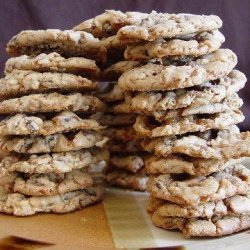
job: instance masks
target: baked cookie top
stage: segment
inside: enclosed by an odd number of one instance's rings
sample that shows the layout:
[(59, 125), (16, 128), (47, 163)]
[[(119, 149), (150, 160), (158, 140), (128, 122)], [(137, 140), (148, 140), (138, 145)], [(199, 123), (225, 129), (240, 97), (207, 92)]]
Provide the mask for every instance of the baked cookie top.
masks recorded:
[(105, 63), (106, 59), (106, 50), (100, 43), (99, 39), (92, 36), (92, 34), (82, 31), (64, 30), (64, 31), (57, 29), (48, 29), (46, 30), (28, 30), (22, 31), (11, 39), (7, 45), (6, 50), (8, 54), (12, 56), (29, 55), (38, 55), (42, 53), (46, 53), (57, 52), (62, 56), (69, 57), (84, 57), (95, 60), (101, 63)]
[(107, 37), (117, 33), (119, 39), (124, 40), (132, 40), (136, 41), (141, 40), (146, 40), (151, 41), (156, 39), (159, 37), (169, 38), (194, 33), (199, 33), (204, 31), (208, 31), (220, 28), (222, 25), (221, 19), (217, 16), (212, 15), (208, 16), (202, 15), (178, 14), (158, 13), (154, 11), (150, 13), (130, 12), (123, 13), (120, 11), (109, 10), (96, 17), (83, 22), (74, 28), (74, 30), (81, 30), (89, 32), (98, 38)]
[(205, 177), (201, 176), (199, 177), (181, 176), (168, 174), (162, 175), (156, 176), (158, 177), (151, 176), (147, 184), (147, 189), (150, 193), (154, 197), (166, 200), (177, 204), (185, 206), (197, 206), (198, 204), (205, 203), (211, 201), (217, 201), (237, 195), (244, 195), (248, 194), (250, 187), (250, 170), (242, 165), (240, 164), (235, 164), (230, 166), (222, 171), (213, 174)]
[(42, 115), (33, 116), (29, 116), (25, 114), (19, 114), (12, 116), (6, 117), (4, 120), (0, 121), (0, 135), (48, 135), (52, 134), (78, 130), (98, 130), (102, 128), (96, 120), (92, 119), (84, 119), (80, 117), (74, 113), (69, 111), (65, 111), (54, 115), (50, 119)]
[(9, 193), (5, 192), (1, 187), (0, 190), (1, 197), (0, 202), (0, 211), (7, 214), (12, 214), (18, 216), (27, 216), (32, 215), (38, 213), (66, 213), (74, 211), (95, 203), (101, 200), (103, 196), (103, 189), (95, 187), (89, 187), (91, 188), (82, 189), (58, 195), (35, 197), (26, 196), (18, 193)]
[(27, 96), (23, 96), (19, 98), (15, 98), (6, 100), (0, 102), (0, 113), (3, 114), (28, 113), (35, 113), (42, 112), (40, 113), (53, 112), (67, 111), (76, 112), (85, 112), (102, 111), (106, 108), (105, 104), (96, 97), (89, 95), (85, 95), (78, 93), (68, 95), (64, 95), (54, 92), (55, 93), (43, 94), (32, 94)]
[(68, 193), (66, 192), (74, 191), (92, 186), (93, 185), (93, 181), (92, 177), (83, 170), (76, 169), (70, 172), (58, 174), (53, 173), (41, 174), (25, 174), (21, 173), (13, 174), (15, 176), (10, 184), (10, 188), (13, 192), (17, 192), (25, 195), (38, 196), (47, 196)]
[(97, 89), (97, 83), (82, 77), (71, 74), (66, 73), (44, 72), (42, 73), (33, 71), (25, 70), (15, 70), (8, 74), (4, 78), (0, 79), (0, 97), (3, 98), (19, 96), (27, 94), (37, 93), (41, 93), (55, 91), (61, 92), (80, 91), (88, 91)]
[(0, 177), (4, 176), (12, 172), (18, 172), (32, 174), (41, 174), (54, 173), (58, 174), (70, 172), (75, 169), (79, 169), (88, 168), (91, 164), (95, 164), (104, 161), (108, 162), (109, 158), (109, 154), (107, 150), (94, 149), (89, 150), (81, 150), (71, 151), (59, 153), (46, 154), (36, 155), (35, 154), (29, 155), (10, 154), (3, 159), (0, 164)]
[(166, 157), (161, 157), (153, 155), (150, 156), (145, 159), (145, 166), (147, 173), (151, 175), (172, 174), (187, 174), (195, 176), (206, 176), (215, 172), (221, 171), (230, 166), (234, 164), (242, 163), (243, 158), (233, 159), (211, 159), (197, 158), (191, 157), (184, 155), (173, 154)]
[(176, 136), (162, 137), (151, 139), (146, 139), (142, 142), (142, 146), (146, 151), (151, 152), (159, 156), (167, 156), (171, 154), (182, 154), (187, 155), (192, 157), (210, 159), (225, 159), (245, 157), (250, 155), (249, 145), (250, 141), (250, 132), (244, 132), (240, 133), (238, 128), (235, 126), (233, 126), (223, 130), (209, 130), (205, 132), (184, 135), (180, 136)]
[(160, 65), (149, 63), (143, 66), (132, 69), (122, 74), (118, 81), (118, 84), (122, 89), (130, 91), (154, 91), (161, 90), (159, 91), (171, 90), (190, 87), (202, 84), (208, 81), (215, 80), (229, 74), (237, 64), (237, 57), (230, 49), (220, 49), (212, 53), (204, 56), (195, 60), (191, 60), (183, 63), (177, 62), (176, 67), (171, 61), (169, 66)]
[(223, 112), (203, 116), (195, 115), (191, 115), (183, 117), (179, 117), (175, 118), (167, 119), (161, 123), (154, 120), (144, 116), (138, 116), (135, 123), (133, 127), (136, 132), (138, 138), (147, 137), (160, 137), (165, 136), (180, 135), (193, 132), (203, 132), (212, 129), (223, 129), (228, 127), (239, 123), (243, 121), (245, 117), (239, 109), (234, 111), (230, 110), (231, 108)]
[(43, 53), (36, 56), (32, 56), (24, 55), (8, 59), (5, 65), (5, 74), (10, 74), (14, 69), (21, 70), (30, 70), (40, 72), (51, 72), (70, 73), (87, 77), (95, 78), (99, 75), (100, 71), (99, 67), (97, 66), (95, 60), (87, 59), (83, 57), (76, 57), (66, 58), (55, 52), (47, 54)]
[(211, 218), (192, 218), (190, 219), (178, 217), (166, 217), (160, 216), (155, 212), (152, 217), (153, 223), (158, 227), (166, 229), (176, 229), (181, 230), (185, 238), (196, 237), (218, 237), (235, 233), (244, 230), (248, 229), (250, 226), (250, 218), (249, 214), (243, 215), (215, 216)]
[(99, 132), (93, 131), (79, 131), (63, 134), (59, 134), (59, 133), (51, 135), (45, 136), (39, 136), (31, 137), (27, 136), (21, 137), (5, 137), (1, 139), (0, 145), (1, 149), (5, 152), (12, 152), (28, 154), (33, 154), (58, 152), (64, 152), (89, 148), (96, 147), (103, 147), (107, 141), (107, 138), (102, 136)]
[(219, 103), (225, 98), (230, 96), (237, 92), (244, 87), (247, 80), (245, 75), (241, 72), (237, 70), (232, 70), (228, 75), (214, 81), (207, 82), (203, 84), (188, 88), (182, 89), (177, 89), (172, 91), (160, 92), (162, 91), (140, 92), (126, 92), (125, 97), (125, 103), (119, 104), (113, 109), (119, 112), (119, 108), (122, 105), (127, 105), (130, 112), (141, 113), (157, 111), (163, 110), (176, 109), (187, 107), (191, 105), (194, 107), (206, 105), (214, 103)]
[(212, 30), (214, 31), (200, 33), (173, 39), (169, 40), (169, 39), (160, 38), (152, 42), (143, 42), (130, 45), (125, 49), (124, 56), (126, 60), (139, 61), (148, 60), (156, 58), (161, 58), (169, 56), (189, 56), (198, 57), (213, 52), (221, 47), (225, 40), (225, 38), (221, 32), (217, 30)]

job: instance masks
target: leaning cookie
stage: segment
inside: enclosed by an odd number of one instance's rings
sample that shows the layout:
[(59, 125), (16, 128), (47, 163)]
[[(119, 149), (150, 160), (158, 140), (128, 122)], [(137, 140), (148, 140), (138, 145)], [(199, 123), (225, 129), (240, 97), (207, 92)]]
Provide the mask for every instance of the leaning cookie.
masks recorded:
[(52, 134), (78, 130), (98, 130), (102, 128), (96, 120), (92, 119), (83, 119), (72, 112), (66, 111), (60, 113), (55, 115), (51, 118), (46, 118), (46, 116), (29, 116), (25, 114), (19, 114), (12, 116), (6, 117), (4, 120), (0, 121), (0, 135), (50, 135)]
[(227, 130), (221, 130), (217, 131), (215, 130), (199, 133), (188, 135), (184, 135), (178, 138), (178, 140), (176, 136), (168, 137), (162, 137), (151, 139), (146, 139), (142, 141), (142, 146), (146, 151), (151, 152), (159, 156), (167, 156), (171, 154), (182, 154), (187, 155), (192, 157), (208, 159), (226, 159), (235, 158), (246, 157), (250, 156), (250, 132), (243, 132), (241, 133), (234, 127), (233, 131)]
[(157, 122), (149, 117), (142, 116), (138, 116), (135, 123), (133, 127), (135, 131), (138, 139), (139, 138), (144, 136), (149, 137), (157, 137), (166, 136), (179, 135), (188, 133), (193, 132), (203, 132), (212, 129), (223, 129), (226, 127), (234, 125), (239, 123), (243, 121), (245, 117), (240, 110), (231, 111), (231, 110), (227, 111), (227, 112), (205, 115), (191, 115), (183, 117), (179, 117), (177, 116), (176, 120), (172, 121), (172, 118), (166, 120), (161, 123)]
[(134, 60), (138, 61), (143, 60), (149, 60), (155, 58), (162, 58), (168, 56), (189, 56), (198, 57), (207, 54), (211, 53), (220, 48), (222, 44), (225, 40), (225, 38), (221, 32), (217, 30), (211, 30), (213, 31), (200, 33), (190, 37), (184, 37), (176, 38), (171, 40), (160, 38), (152, 42), (144, 42), (137, 44), (131, 45), (127, 47), (124, 53), (125, 60)]
[(108, 10), (103, 13), (91, 19), (85, 21), (75, 27), (74, 30), (80, 30), (89, 32), (97, 37), (107, 37), (111, 35), (118, 34), (118, 38), (122, 40), (154, 40), (159, 37), (172, 38), (172, 37), (212, 30), (220, 28), (222, 26), (222, 22), (219, 17), (212, 15), (208, 16), (202, 15), (180, 14), (157, 13), (153, 10), (150, 14), (137, 12), (128, 12), (124, 13), (120, 11)]
[(24, 55), (8, 59), (5, 65), (5, 74), (8, 74), (15, 70), (29, 70), (39, 72), (52, 72), (69, 73), (79, 75), (86, 77), (96, 78), (99, 75), (100, 71), (94, 60), (87, 59), (82, 57), (77, 57), (65, 58), (55, 52), (47, 54), (43, 53), (36, 56), (30, 56)]
[(215, 172), (221, 171), (234, 164), (242, 163), (243, 159), (242, 158), (232, 159), (224, 160), (226, 159), (217, 160), (219, 159), (213, 159), (195, 158), (187, 156), (181, 155), (170, 155), (167, 157), (159, 157), (152, 155), (145, 159), (145, 166), (147, 173), (151, 175), (172, 174), (188, 174), (194, 176), (206, 176), (211, 174)]
[(125, 96), (125, 103), (129, 106), (129, 110), (139, 113), (143, 111), (147, 111), (150, 112), (155, 111), (173, 109), (177, 109), (187, 107), (191, 105), (194, 107), (216, 103), (220, 102), (227, 97), (231, 96), (237, 92), (244, 87), (247, 79), (245, 75), (241, 72), (237, 70), (233, 70), (226, 76), (219, 79), (215, 81), (208, 82), (197, 86), (185, 89), (178, 89), (173, 91), (163, 92), (143, 92), (135, 93), (127, 92)]
[(105, 150), (77, 150), (75, 151), (70, 151), (61, 153), (57, 153), (37, 155), (10, 155), (6, 157), (1, 161), (0, 166), (0, 177), (6, 175), (11, 172), (18, 172), (32, 174), (41, 174), (54, 173), (58, 174), (71, 172), (76, 169), (80, 169), (87, 168), (88, 166), (102, 162), (108, 162), (109, 158), (109, 153)]
[(166, 229), (178, 229), (183, 232), (184, 237), (188, 238), (193, 237), (217, 237), (231, 234), (250, 228), (250, 215), (226, 216), (222, 217), (216, 216), (211, 219), (203, 218), (205, 219), (195, 218), (189, 219), (178, 217), (164, 217), (157, 215), (155, 212), (152, 217), (153, 223), (158, 227)]
[(30, 30), (22, 31), (11, 39), (7, 45), (6, 50), (8, 54), (12, 56), (29, 55), (38, 55), (42, 53), (46, 53), (57, 52), (62, 56), (69, 57), (84, 57), (95, 60), (104, 64), (106, 60), (106, 50), (100, 43), (99, 39), (94, 37), (90, 34), (86, 32), (79, 31), (67, 30), (62, 31), (57, 29), (49, 29), (47, 30)]
[(26, 137), (7, 137), (1, 138), (0, 145), (1, 149), (6, 152), (11, 152), (31, 154), (47, 153), (58, 152), (65, 152), (73, 150), (77, 150), (86, 148), (90, 148), (95, 146), (99, 147), (103, 147), (107, 141), (107, 138), (102, 136), (99, 132), (91, 131), (78, 131), (74, 132), (65, 134), (55, 134), (46, 136)]
[(80, 93), (73, 94), (67, 95), (63, 95), (55, 92), (48, 94), (34, 94), (17, 98), (10, 99), (0, 102), (0, 113), (3, 114), (24, 113), (51, 112), (58, 112), (67, 110), (68, 111), (77, 112), (75, 111), (81, 112), (102, 111), (106, 108), (105, 104), (96, 97), (89, 95), (84, 95)]
[(27, 216), (32, 215), (38, 213), (65, 213), (72, 212), (93, 204), (100, 201), (103, 195), (103, 191), (99, 188), (95, 187), (91, 188), (82, 189), (74, 191), (59, 195), (37, 197), (33, 197), (27, 196), (17, 193), (8, 193), (4, 192), (2, 188), (0, 188), (0, 212), (8, 214), (12, 214), (16, 216)]
[(212, 53), (204, 56), (196, 60), (192, 60), (181, 66), (178, 66), (178, 59), (177, 62), (177, 66), (173, 65), (167, 66), (149, 63), (144, 66), (135, 68), (124, 73), (118, 80), (118, 84), (123, 90), (132, 91), (154, 91), (171, 90), (190, 87), (202, 84), (208, 81), (215, 80), (229, 74), (237, 64), (237, 57), (230, 49), (220, 49)]
[[(18, 174), (14, 179), (12, 183), (12, 189), (14, 193), (20, 193), (25, 195), (38, 196), (45, 196), (61, 194), (89, 187), (93, 185), (93, 180), (91, 176), (82, 170), (76, 169), (70, 172), (58, 174), (53, 173), (41, 174)], [(1, 179), (0, 182), (1, 184)]]
[(64, 92), (77, 91), (81, 91), (96, 90), (97, 86), (96, 82), (94, 82), (85, 78), (71, 74), (63, 73), (56, 73), (48, 72), (42, 73), (33, 71), (15, 70), (0, 80), (0, 98), (13, 97), (27, 94), (38, 93), (42, 93), (52, 91)]
[[(96, 37), (102, 38), (103, 37), (108, 37), (113, 34), (116, 34), (119, 29), (125, 25), (129, 24), (134, 20), (130, 14), (131, 13), (124, 13), (120, 11), (110, 10), (106, 10), (105, 12), (90, 19), (84, 21), (78, 25), (73, 28), (73, 30), (78, 31), (84, 31), (88, 32), (92, 34)], [(139, 13), (139, 12), (134, 12), (134, 16), (137, 13), (139, 18), (141, 16), (145, 16), (148, 14)]]
[(250, 170), (240, 164), (235, 164), (227, 168), (222, 171), (215, 173), (206, 177), (202, 176), (198, 177), (182, 176), (168, 174), (160, 175), (156, 177), (150, 177), (147, 185), (147, 189), (149, 193), (153, 196), (157, 198), (166, 200), (180, 205), (187, 206), (195, 206), (201, 203), (205, 203), (211, 201), (218, 201), (222, 199), (228, 198), (235, 195), (246, 195), (250, 190)]
[(111, 170), (110, 172), (105, 175), (105, 179), (109, 185), (114, 186), (118, 186), (124, 188), (140, 191), (146, 191), (146, 185), (148, 178), (145, 174), (142, 173), (132, 174), (125, 171), (119, 170)]

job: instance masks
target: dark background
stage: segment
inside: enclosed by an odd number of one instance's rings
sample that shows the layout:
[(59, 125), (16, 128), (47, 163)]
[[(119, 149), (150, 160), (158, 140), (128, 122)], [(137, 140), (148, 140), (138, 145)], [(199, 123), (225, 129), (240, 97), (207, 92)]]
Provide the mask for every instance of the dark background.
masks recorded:
[[(226, 37), (226, 41), (223, 46), (232, 49), (238, 56), (239, 61), (237, 68), (244, 72), (250, 80), (250, 0), (119, 0), (26, 0), (0, 0), (0, 69), (2, 74), (5, 61), (8, 57), (5, 51), (6, 44), (10, 38), (22, 30), (29, 29), (46, 29), (51, 28), (66, 29), (70, 29), (82, 21), (101, 13), (106, 9), (112, 9), (124, 11), (132, 11), (151, 12), (152, 9), (160, 12), (179, 13), (183, 12), (197, 14), (215, 14), (220, 16), (223, 21), (223, 26), (222, 31)], [(242, 130), (250, 129), (250, 90), (247, 84), (244, 90), (241, 90), (240, 94), (244, 101), (243, 111), (246, 117), (245, 121), (241, 126)]]

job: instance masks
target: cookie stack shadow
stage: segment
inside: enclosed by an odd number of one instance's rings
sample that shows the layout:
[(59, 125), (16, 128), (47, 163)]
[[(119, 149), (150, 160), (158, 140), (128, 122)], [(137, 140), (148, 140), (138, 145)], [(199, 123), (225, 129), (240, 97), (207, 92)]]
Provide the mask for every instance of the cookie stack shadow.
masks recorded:
[(101, 134), (102, 127), (96, 120), (89, 118), (93, 113), (105, 110), (106, 105), (92, 94), (97, 88), (96, 79), (101, 72), (97, 64), (101, 64), (106, 57), (106, 49), (100, 45), (99, 40), (86, 32), (51, 30), (40, 30), (36, 31), (23, 31), (11, 39), (7, 46), (7, 52), (13, 57), (6, 62), (5, 77), (0, 80), (0, 114), (6, 117), (0, 122), (0, 142), (1, 150), (4, 154), (1, 164), (0, 175), (1, 186), (0, 205), (0, 212), (22, 216), (26, 216), (41, 212), (64, 213), (83, 208), (102, 200), (103, 190), (94, 181), (92, 176), (89, 172), (89, 168), (108, 159), (108, 152), (102, 149), (108, 139)]
[[(220, 48), (225, 39), (223, 35), (218, 29), (223, 25), (219, 17), (215, 16), (180, 14), (165, 14), (153, 12), (149, 14), (132, 12), (124, 13), (117, 11), (108, 11), (77, 26), (74, 30), (85, 30), (100, 38), (101, 42), (105, 45), (109, 55), (115, 54), (116, 58), (110, 66), (103, 71), (104, 77), (118, 78), (118, 88), (124, 92), (124, 101), (120, 100), (112, 108), (113, 112), (126, 115), (136, 114), (137, 118), (133, 127), (137, 134), (132, 136), (140, 139), (143, 150), (148, 154), (144, 162), (149, 178), (147, 189), (150, 194), (147, 210), (151, 214), (153, 223), (157, 226), (166, 229), (177, 229), (183, 232), (185, 237), (198, 236), (220, 236), (240, 231), (250, 227), (250, 199), (248, 195), (250, 188), (250, 172), (242, 163), (243, 157), (250, 156), (250, 132), (240, 132), (237, 124), (244, 120), (244, 116), (240, 110), (243, 103), (237, 92), (244, 87), (246, 80), (245, 75), (236, 69), (237, 57), (231, 50)], [(118, 133), (119, 129), (109, 132), (114, 135)], [(117, 60), (119, 54), (121, 62)], [(126, 131), (130, 133), (130, 126)]]

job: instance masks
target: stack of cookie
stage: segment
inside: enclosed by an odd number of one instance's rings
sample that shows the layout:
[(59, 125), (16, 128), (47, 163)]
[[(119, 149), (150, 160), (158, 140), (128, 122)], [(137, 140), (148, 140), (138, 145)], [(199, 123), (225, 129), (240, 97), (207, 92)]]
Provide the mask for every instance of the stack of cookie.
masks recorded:
[(148, 211), (152, 216), (153, 223), (157, 226), (167, 229), (180, 229), (186, 237), (197, 236), (219, 236), (233, 233), (250, 227), (250, 171), (241, 164), (243, 156), (250, 156), (250, 132), (240, 132), (236, 124), (243, 122), (244, 117), (239, 109), (243, 103), (237, 93), (245, 85), (246, 79), (244, 74), (234, 69), (237, 63), (237, 57), (230, 49), (219, 49), (225, 39), (218, 29), (223, 25), (219, 17), (213, 16), (182, 14), (165, 14), (153, 12), (149, 14), (132, 12), (124, 13), (113, 11), (109, 11), (78, 26), (79, 29), (87, 31), (100, 38), (110, 46), (106, 48), (123, 52), (125, 61), (116, 63), (105, 70), (112, 74), (121, 75), (118, 81), (118, 86), (124, 91), (125, 101), (113, 108), (117, 112), (138, 114), (134, 127), (139, 137), (144, 137), (142, 144), (143, 149), (151, 154), (145, 161), (147, 172), (150, 176), (147, 186), (150, 196)]
[[(115, 112), (114, 109), (117, 103), (124, 102), (124, 94), (117, 84), (117, 80), (116, 76), (110, 74), (106, 76), (106, 72), (104, 69), (102, 76), (102, 81), (99, 85), (98, 97), (105, 103), (107, 104), (107, 110), (110, 112), (96, 114), (91, 117), (95, 119), (102, 125), (108, 127), (103, 130), (103, 135), (109, 138), (109, 141), (106, 147), (110, 154), (110, 161), (106, 168), (104, 168), (104, 178), (109, 185), (129, 189), (140, 191), (145, 191), (148, 178), (145, 171), (145, 167), (144, 163), (145, 153), (140, 145), (141, 139), (136, 133), (133, 127), (136, 118), (136, 114), (124, 114)], [(105, 85), (104, 80), (108, 81)]]
[(97, 84), (94, 79), (98, 77), (100, 70), (93, 58), (99, 63), (103, 63), (106, 58), (106, 49), (100, 45), (99, 40), (85, 32), (50, 30), (41, 30), (37, 31), (24, 31), (13, 37), (7, 46), (7, 52), (12, 56), (16, 56), (7, 61), (5, 69), (6, 76), (0, 80), (0, 114), (6, 116), (0, 123), (0, 142), (1, 150), (6, 153), (6, 157), (1, 161), (0, 178), (1, 187), (0, 204), (0, 212), (22, 216), (30, 215), (40, 212), (64, 213), (76, 210), (97, 202), (102, 199), (102, 189), (94, 185), (93, 178), (88, 172), (88, 167), (107, 158), (107, 152), (101, 149), (107, 140), (101, 133), (102, 126), (95, 120), (90, 118), (91, 114), (102, 111), (106, 108), (105, 104), (91, 93), (97, 89)]
[(116, 112), (115, 108), (119, 103), (124, 101), (124, 91), (118, 86), (117, 81), (120, 75), (133, 65), (137, 66), (138, 62), (130, 62), (124, 61), (124, 51), (126, 47), (126, 43), (120, 43), (116, 36), (112, 36), (113, 30), (108, 31), (99, 29), (106, 24), (120, 22), (119, 19), (124, 16), (123, 12), (110, 10), (92, 19), (85, 21), (74, 28), (75, 31), (86, 31), (90, 33), (95, 37), (100, 39), (101, 45), (107, 49), (107, 59), (99, 79), (100, 84), (100, 88), (98, 97), (107, 104), (108, 108), (107, 107), (108, 112), (94, 115), (93, 118), (98, 120), (100, 124), (109, 127), (102, 132), (110, 139), (107, 148), (110, 153), (110, 161), (108, 166), (104, 170), (105, 179), (109, 185), (140, 191), (145, 191), (148, 178), (145, 169), (144, 159), (146, 154), (141, 146), (141, 138), (138, 136), (133, 128), (136, 116), (132, 112), (128, 114), (124, 114), (118, 110)]

